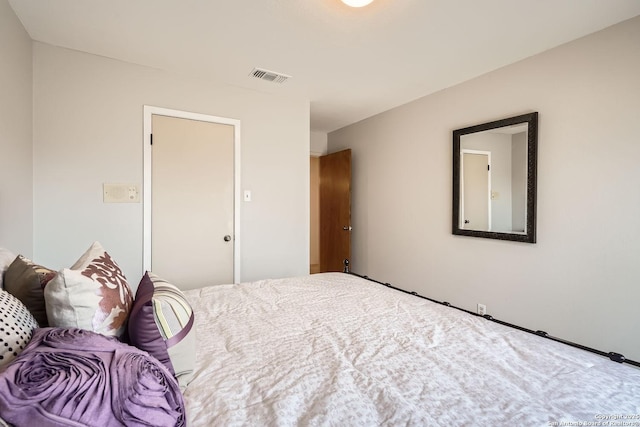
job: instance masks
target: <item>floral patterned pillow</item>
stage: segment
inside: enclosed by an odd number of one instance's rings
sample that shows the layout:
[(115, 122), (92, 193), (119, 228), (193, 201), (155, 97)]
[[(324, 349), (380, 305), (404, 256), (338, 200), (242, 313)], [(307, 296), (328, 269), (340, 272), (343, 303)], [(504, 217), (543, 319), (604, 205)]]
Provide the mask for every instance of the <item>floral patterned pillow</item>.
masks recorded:
[(98, 242), (95, 242), (70, 269), (63, 269), (45, 286), (44, 293), (48, 320), (50, 326), (61, 327), (74, 327), (93, 331), (104, 335), (121, 337), (125, 331), (127, 319), (133, 303), (132, 293), (124, 275), (117, 264)]

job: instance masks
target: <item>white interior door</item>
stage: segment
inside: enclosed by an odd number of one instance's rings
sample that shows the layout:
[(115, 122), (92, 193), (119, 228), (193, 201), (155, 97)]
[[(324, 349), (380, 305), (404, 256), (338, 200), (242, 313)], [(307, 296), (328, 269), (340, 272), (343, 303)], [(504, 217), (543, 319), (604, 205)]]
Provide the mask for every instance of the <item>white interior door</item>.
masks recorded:
[(151, 269), (155, 273), (183, 289), (198, 288), (209, 284), (234, 283), (234, 125), (216, 123), (152, 114), (151, 119), (152, 143), (151, 148)]
[(467, 151), (463, 150), (463, 160), (462, 164), (463, 176), (463, 197), (464, 203), (462, 211), (464, 222), (461, 226), (461, 228), (474, 230), (487, 231), (491, 229), (490, 213), (490, 173), (489, 168), (490, 162), (488, 153), (476, 152)]

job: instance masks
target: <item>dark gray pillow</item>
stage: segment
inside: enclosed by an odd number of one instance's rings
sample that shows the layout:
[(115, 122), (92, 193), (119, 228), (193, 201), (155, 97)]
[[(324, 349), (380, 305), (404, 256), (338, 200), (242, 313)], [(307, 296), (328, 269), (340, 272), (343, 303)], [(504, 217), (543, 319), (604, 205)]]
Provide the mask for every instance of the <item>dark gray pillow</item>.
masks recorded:
[(52, 278), (56, 275), (55, 271), (36, 264), (22, 255), (18, 255), (6, 271), (4, 275), (4, 289), (17, 298), (26, 306), (33, 315), (41, 327), (47, 327), (48, 323), (43, 289)]

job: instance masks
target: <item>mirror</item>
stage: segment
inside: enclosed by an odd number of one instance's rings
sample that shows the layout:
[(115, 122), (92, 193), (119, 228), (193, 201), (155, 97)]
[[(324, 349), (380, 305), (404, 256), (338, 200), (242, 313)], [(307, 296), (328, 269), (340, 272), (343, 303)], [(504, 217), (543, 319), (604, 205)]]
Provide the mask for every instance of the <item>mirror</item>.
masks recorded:
[(537, 120), (538, 112), (518, 116), (473, 126), (453, 131), (453, 234), (532, 243), (536, 242), (536, 192), (537, 146)]

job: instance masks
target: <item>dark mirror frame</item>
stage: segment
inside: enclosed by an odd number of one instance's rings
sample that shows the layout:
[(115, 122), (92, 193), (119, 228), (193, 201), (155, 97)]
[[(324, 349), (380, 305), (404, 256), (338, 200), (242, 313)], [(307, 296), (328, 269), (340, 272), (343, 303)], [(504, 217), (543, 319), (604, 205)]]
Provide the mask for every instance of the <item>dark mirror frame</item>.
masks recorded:
[[(526, 114), (455, 130), (453, 132), (453, 198), (452, 229), (453, 235), (459, 235), (532, 243), (536, 243), (536, 188), (537, 176), (538, 112)], [(527, 123), (528, 127), (527, 132), (527, 202), (526, 233), (522, 234), (515, 233), (483, 231), (463, 229), (459, 228), (460, 212), (460, 175), (461, 157), (460, 142), (461, 136), (522, 123)]]

